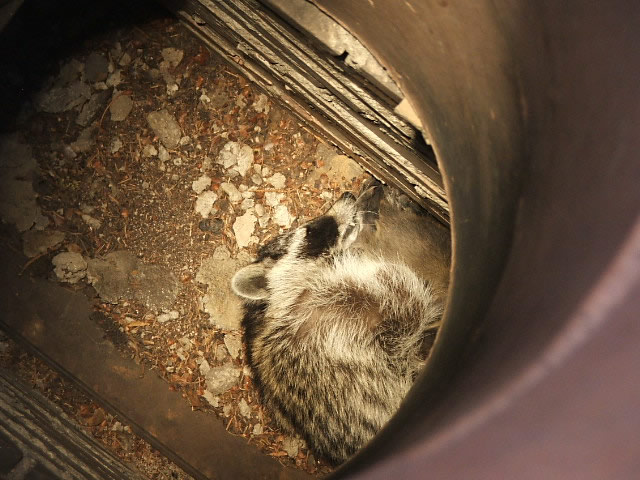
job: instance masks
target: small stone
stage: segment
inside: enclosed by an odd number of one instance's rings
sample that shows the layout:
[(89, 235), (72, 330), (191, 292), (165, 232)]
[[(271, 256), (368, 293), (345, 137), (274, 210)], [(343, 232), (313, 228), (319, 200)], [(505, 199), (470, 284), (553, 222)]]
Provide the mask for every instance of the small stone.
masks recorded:
[(242, 201), (242, 195), (235, 185), (231, 183), (223, 182), (220, 186), (227, 195), (231, 203), (237, 203)]
[(202, 299), (202, 310), (208, 314), (210, 323), (223, 330), (239, 330), (242, 313), (240, 300), (231, 290), (231, 279), (237, 270), (249, 263), (251, 259), (239, 254), (237, 259), (232, 259), (227, 248), (222, 245), (216, 248), (212, 256), (203, 260), (201, 265), (196, 274), (196, 282), (207, 285), (207, 292)]
[(166, 148), (162, 145), (159, 145), (158, 150), (158, 157), (161, 162), (165, 162), (169, 160), (170, 159), (170, 155)]
[(131, 111), (133, 107), (133, 101), (129, 95), (117, 94), (110, 106), (111, 120), (114, 121), (121, 121), (125, 120)]
[(256, 203), (254, 207), (254, 210), (257, 216), (260, 217), (264, 216), (265, 214), (265, 210), (264, 206), (260, 203)]
[(247, 211), (244, 215), (237, 217), (233, 225), (233, 229), (238, 247), (241, 248), (245, 248), (251, 243), (250, 239), (255, 229), (255, 224), (257, 220), (255, 216), (251, 211)]
[(71, 147), (75, 153), (83, 153), (88, 151), (92, 148), (95, 143), (95, 136), (97, 132), (97, 128), (94, 126), (90, 126), (82, 130), (76, 141), (71, 144)]
[(185, 51), (170, 47), (162, 49), (161, 53), (164, 60), (172, 67), (176, 67), (182, 60), (184, 55), (184, 52)]
[(264, 430), (262, 424), (257, 423), (257, 424), (254, 425), (252, 432), (253, 435), (262, 435)]
[(71, 160), (76, 158), (77, 156), (76, 152), (74, 151), (72, 147), (68, 145), (64, 145), (62, 149), (62, 152), (66, 159), (71, 159)]
[(192, 140), (190, 136), (184, 136), (180, 139), (179, 144), (181, 146), (185, 146), (191, 144)]
[(232, 358), (235, 359), (239, 358), (242, 346), (242, 341), (240, 335), (236, 334), (229, 333), (224, 335), (224, 343)]
[(254, 159), (253, 151), (250, 146), (237, 142), (230, 141), (225, 144), (221, 150), (218, 157), (217, 163), (222, 164), (226, 168), (234, 167), (234, 170), (238, 172), (241, 176), (244, 176), (253, 163)]
[(215, 357), (214, 355), (215, 361), (216, 361), (220, 363), (225, 363), (227, 362), (229, 358), (227, 349), (223, 346), (220, 345), (215, 351)]
[(200, 214), (202, 218), (207, 218), (213, 208), (213, 204), (217, 201), (218, 197), (216, 193), (212, 191), (208, 190), (203, 192), (197, 197), (195, 207), (195, 211)]
[(90, 86), (80, 81), (76, 81), (65, 87), (55, 87), (40, 93), (36, 96), (35, 103), (36, 108), (47, 113), (58, 113), (70, 110), (81, 105), (91, 97), (91, 90)]
[(214, 234), (220, 233), (224, 226), (224, 222), (221, 218), (217, 218), (211, 219), (207, 218), (200, 221), (198, 226), (201, 231), (206, 232), (210, 232)]
[(261, 93), (257, 96), (252, 105), (252, 108), (259, 113), (269, 114), (270, 109), (269, 102), (267, 96)]
[(196, 180), (192, 182), (192, 187), (193, 191), (199, 194), (210, 187), (212, 180), (209, 176), (205, 175), (202, 175), (201, 177)]
[(255, 200), (252, 198), (245, 198), (240, 205), (243, 210), (245, 210), (245, 211), (254, 206)]
[(199, 370), (201, 375), (206, 376), (206, 375), (209, 371), (211, 368), (207, 360), (203, 358), (199, 366)]
[(265, 215), (267, 214), (264, 215), (259, 217), (258, 219), (258, 223), (261, 229), (262, 228), (266, 228), (268, 224), (271, 219), (270, 215)]
[(265, 197), (264, 195), (265, 202), (267, 205), (274, 208), (280, 205), (281, 201), (286, 196), (282, 193), (272, 192), (265, 192)]
[(37, 230), (29, 230), (24, 233), (22, 237), (23, 243), (23, 251), (26, 256), (30, 258), (46, 252), (56, 247), (65, 239), (65, 235), (63, 232), (55, 231), (49, 231), (45, 230), (41, 231)]
[(102, 55), (95, 52), (89, 55), (85, 63), (84, 72), (85, 80), (92, 83), (95, 82), (103, 81), (107, 78), (108, 72), (108, 60)]
[(122, 56), (119, 61), (119, 65), (125, 67), (123, 66), (127, 66), (131, 63), (132, 59), (130, 55), (130, 54), (125, 52)]
[(82, 126), (87, 126), (104, 108), (110, 96), (110, 92), (107, 90), (93, 94), (89, 100), (83, 106), (81, 111), (76, 118), (76, 123)]
[(95, 207), (84, 203), (80, 203), (79, 206), (81, 212), (85, 214), (90, 214), (94, 212), (95, 211)]
[(205, 390), (202, 396), (211, 406), (217, 408), (219, 405), (219, 397), (214, 395), (209, 391)]
[(261, 173), (262, 177), (264, 178), (268, 177), (272, 175), (272, 171), (270, 167), (265, 165), (263, 165)]
[(180, 157), (175, 157), (173, 160), (173, 164), (176, 166), (181, 166), (183, 163), (183, 159)]
[(174, 310), (158, 315), (157, 320), (157, 321), (161, 323), (165, 323), (169, 321), (178, 319), (179, 317), (179, 312), (178, 312)]
[(166, 88), (167, 94), (170, 97), (176, 94), (179, 89), (179, 86), (175, 83), (169, 83)]
[(274, 221), (280, 226), (287, 228), (291, 226), (293, 219), (285, 205), (281, 204), (275, 207), (275, 211), (273, 217)]
[(123, 143), (119, 137), (117, 137), (112, 140), (110, 148), (111, 153), (116, 153), (122, 148), (123, 144)]
[(269, 184), (271, 184), (274, 188), (278, 189), (282, 189), (285, 187), (286, 179), (284, 175), (280, 173), (276, 173), (270, 177), (263, 179)]
[(154, 145), (150, 144), (147, 145), (146, 144), (142, 151), (142, 156), (145, 158), (149, 158), (157, 155), (159, 153), (158, 152)]
[(238, 402), (238, 412), (244, 417), (248, 419), (251, 418), (252, 411), (251, 408), (244, 398), (240, 398), (242, 399)]
[(223, 408), (223, 413), (225, 417), (229, 417), (231, 415), (233, 408), (234, 407), (230, 404), (226, 404)]
[(282, 448), (287, 454), (291, 458), (296, 458), (299, 452), (300, 447), (304, 445), (304, 443), (301, 439), (293, 437), (286, 436), (283, 441)]
[(53, 257), (52, 262), (54, 266), (54, 271), (58, 279), (64, 282), (74, 284), (86, 276), (87, 264), (81, 254), (73, 252), (63, 252)]
[(154, 132), (159, 138), (166, 148), (175, 148), (179, 143), (182, 136), (180, 127), (175, 118), (165, 109), (149, 113), (146, 118), (150, 126)]
[(237, 385), (242, 369), (230, 364), (214, 367), (210, 369), (205, 377), (206, 389), (214, 395), (222, 394), (234, 386)]
[(263, 179), (262, 178), (258, 173), (254, 173), (251, 177), (251, 180), (254, 184), (259, 186), (260, 185), (263, 183)]
[(122, 80), (121, 75), (121, 71), (122, 70), (118, 69), (111, 74), (109, 76), (106, 81), (107, 88), (108, 87), (114, 87), (118, 86), (121, 82)]
[(81, 217), (84, 222), (90, 227), (96, 230), (101, 228), (101, 222), (97, 219), (87, 214), (83, 214)]
[(193, 346), (193, 343), (188, 337), (184, 336), (178, 339), (178, 343), (181, 345), (185, 352), (186, 351), (190, 351)]

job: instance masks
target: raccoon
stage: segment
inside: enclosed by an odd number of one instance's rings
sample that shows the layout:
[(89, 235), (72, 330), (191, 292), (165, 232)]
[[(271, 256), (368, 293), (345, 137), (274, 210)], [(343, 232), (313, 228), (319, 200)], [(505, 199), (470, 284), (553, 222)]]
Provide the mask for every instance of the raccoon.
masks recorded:
[(395, 412), (425, 361), (425, 345), (441, 320), (448, 282), (450, 253), (448, 230), (432, 218), (418, 214), (380, 184), (374, 183), (364, 190), (357, 199), (350, 193), (344, 194), (326, 214), (277, 237), (260, 249), (256, 261), (238, 271), (232, 279), (232, 289), (244, 300), (243, 326), (247, 360), (262, 400), (282, 428), (301, 435), (315, 454), (337, 464), (343, 462), (371, 439)]

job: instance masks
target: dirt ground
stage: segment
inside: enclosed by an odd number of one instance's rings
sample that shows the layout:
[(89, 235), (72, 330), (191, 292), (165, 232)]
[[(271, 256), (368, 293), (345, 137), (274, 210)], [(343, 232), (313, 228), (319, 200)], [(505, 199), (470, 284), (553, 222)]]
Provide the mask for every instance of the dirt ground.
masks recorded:
[[(92, 38), (59, 62), (60, 67), (22, 113), (21, 130), (10, 141), (29, 146), (37, 163), (33, 185), (37, 208), (34, 219), (21, 222), (25, 251), (29, 258), (24, 273), (50, 278), (86, 292), (92, 299), (97, 318), (117, 347), (166, 379), (168, 389), (179, 391), (192, 408), (216, 414), (232, 434), (244, 436), (268, 455), (313, 474), (327, 474), (329, 467), (310, 453), (303, 442), (279, 432), (260, 405), (243, 360), (239, 329), (239, 305), (228, 289), (229, 276), (255, 254), (257, 247), (282, 231), (323, 212), (344, 190), (356, 191), (367, 176), (357, 165), (327, 145), (220, 59), (211, 54), (174, 19), (162, 18)], [(116, 419), (35, 358), (3, 338), (1, 364), (13, 367), (119, 456), (153, 479), (189, 478)], [(134, 284), (138, 273), (161, 284), (110, 290), (106, 277), (119, 274)], [(222, 369), (238, 373), (228, 386), (216, 383), (210, 372)], [(122, 262), (134, 265), (122, 271)], [(164, 296), (150, 294), (162, 289)]]

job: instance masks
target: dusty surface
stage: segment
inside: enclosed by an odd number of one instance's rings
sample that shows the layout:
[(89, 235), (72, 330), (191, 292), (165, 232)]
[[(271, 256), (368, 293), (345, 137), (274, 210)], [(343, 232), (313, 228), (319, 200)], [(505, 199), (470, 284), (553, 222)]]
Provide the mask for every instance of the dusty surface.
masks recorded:
[[(302, 441), (278, 431), (260, 405), (242, 356), (239, 301), (228, 288), (234, 270), (250, 261), (258, 246), (284, 230), (321, 213), (345, 190), (356, 190), (367, 175), (353, 162), (327, 146), (241, 76), (212, 55), (172, 19), (159, 19), (92, 39), (59, 63), (59, 67), (24, 111), (20, 131), (0, 138), (3, 153), (0, 178), (4, 193), (0, 205), (2, 220), (22, 231), (23, 251), (30, 259), (25, 265), (24, 274), (43, 276), (87, 292), (109, 337), (122, 351), (166, 379), (168, 389), (178, 391), (192, 407), (218, 416), (230, 433), (243, 436), (267, 454), (312, 473), (327, 473), (327, 465), (312, 456)], [(8, 345), (2, 360), (18, 368), (31, 383), (47, 393), (100, 439), (153, 478), (187, 478), (125, 429), (120, 423), (28, 355)], [(139, 463), (155, 465), (145, 470)]]

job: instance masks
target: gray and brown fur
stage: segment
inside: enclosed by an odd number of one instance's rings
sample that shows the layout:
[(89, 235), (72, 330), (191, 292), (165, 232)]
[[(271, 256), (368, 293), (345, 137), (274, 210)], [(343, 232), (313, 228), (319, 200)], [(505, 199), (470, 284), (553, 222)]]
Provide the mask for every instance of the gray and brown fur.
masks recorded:
[(232, 281), (233, 290), (243, 298), (245, 310), (243, 322), (247, 359), (263, 402), (283, 428), (300, 434), (315, 453), (334, 463), (341, 463), (371, 439), (397, 409), (425, 361), (425, 343), (441, 319), (448, 281), (450, 252), (448, 231), (429, 215), (420, 215), (391, 193), (383, 194), (382, 186), (372, 185), (357, 198), (346, 193), (326, 214), (276, 238), (261, 249), (255, 262), (237, 272)]

